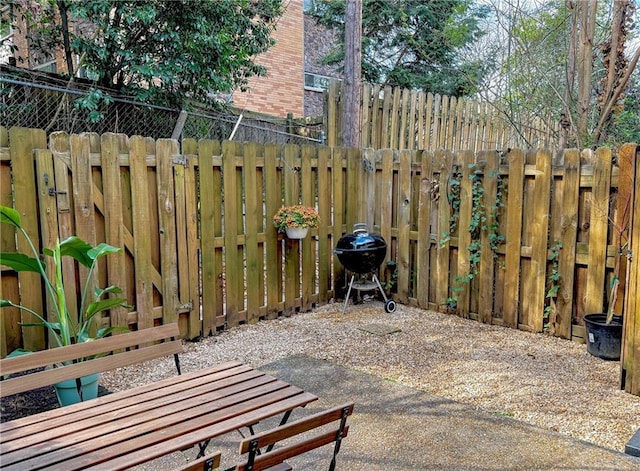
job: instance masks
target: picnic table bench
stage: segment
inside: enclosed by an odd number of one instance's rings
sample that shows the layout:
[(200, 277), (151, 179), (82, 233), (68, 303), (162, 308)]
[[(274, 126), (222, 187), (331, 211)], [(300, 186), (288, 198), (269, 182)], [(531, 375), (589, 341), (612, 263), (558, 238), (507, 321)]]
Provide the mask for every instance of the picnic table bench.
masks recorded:
[[(232, 361), (201, 370), (182, 374), (76, 404), (1, 423), (0, 468), (9, 471), (23, 471), (29, 469), (71, 470), (84, 469), (112, 471), (125, 469), (198, 445), (199, 451), (197, 458), (203, 457), (207, 446), (212, 438), (246, 427), (253, 433), (253, 427), (261, 421), (282, 414), (281, 426), (285, 424), (293, 410), (316, 400), (317, 396), (242, 363)], [(0, 375), (22, 374), (0, 382), (0, 393), (3, 397), (70, 379), (173, 354), (179, 374), (180, 368), (177, 354), (183, 351), (176, 323), (82, 343), (0, 360)], [(108, 355), (41, 371), (41, 367), (93, 356), (99, 352)]]

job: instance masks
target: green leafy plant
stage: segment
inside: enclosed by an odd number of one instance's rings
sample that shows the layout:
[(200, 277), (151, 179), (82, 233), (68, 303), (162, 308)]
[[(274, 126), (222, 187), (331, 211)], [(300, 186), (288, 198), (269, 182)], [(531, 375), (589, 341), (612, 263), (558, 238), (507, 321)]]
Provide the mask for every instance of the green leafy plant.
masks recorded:
[(299, 205), (293, 205), (291, 206), (284, 206), (279, 209), (273, 218), (274, 225), (279, 232), (285, 232), (287, 227), (308, 228), (317, 228), (319, 224), (319, 216), (315, 208), (309, 206)]
[(387, 271), (391, 274), (387, 278), (387, 280), (385, 284), (385, 288), (388, 293), (397, 288), (397, 283), (398, 275), (397, 264), (394, 260), (390, 260), (386, 262)]
[(105, 112), (109, 105), (113, 102), (113, 98), (99, 89), (91, 88), (88, 93), (75, 101), (74, 105), (75, 109), (87, 111), (87, 121), (91, 123), (98, 123), (104, 118)]
[(559, 270), (559, 258), (562, 247), (562, 242), (556, 242), (550, 249), (551, 254), (550, 256), (551, 268), (547, 280), (547, 289), (545, 297), (549, 300), (549, 304), (545, 307), (543, 315), (544, 323), (543, 327), (546, 332), (553, 328), (556, 320), (556, 301), (560, 286), (561, 276)]
[[(620, 271), (622, 266), (621, 262), (623, 257), (630, 261), (631, 259), (631, 250), (628, 243), (630, 227), (631, 195), (630, 191), (624, 200), (618, 199), (617, 202), (619, 214), (619, 218), (613, 221), (614, 231), (614, 247), (615, 251), (614, 262), (613, 276), (610, 283), (610, 292), (607, 310), (606, 324), (610, 324), (613, 320), (615, 312), (618, 295), (618, 290), (620, 283)], [(622, 152), (628, 152), (630, 148), (626, 147)]]
[[(456, 284), (452, 288), (452, 296), (447, 299), (447, 306), (451, 308), (457, 308), (459, 293), (465, 290), (464, 285), (469, 285), (478, 274), (482, 251), (482, 233), (486, 234), (493, 257), (497, 258), (499, 246), (504, 243), (505, 237), (500, 231), (499, 218), (505, 206), (507, 188), (506, 183), (497, 172), (488, 176), (496, 179), (497, 190), (496, 197), (491, 206), (487, 210), (482, 172), (477, 164), (468, 164), (473, 171), (469, 177), (471, 181), (471, 197), (472, 207), (468, 230), (471, 235), (471, 240), (467, 248), (469, 255), (469, 269), (466, 273), (456, 275), (455, 280)], [(455, 169), (449, 182), (448, 201), (451, 207), (451, 211), (449, 232), (442, 235), (441, 244), (448, 242), (458, 226), (460, 217), (460, 187), (462, 175), (459, 169)]]
[[(0, 264), (9, 267), (18, 272), (34, 272), (40, 274), (45, 285), (46, 296), (50, 299), (54, 312), (47, 316), (6, 299), (0, 299), (0, 307), (14, 307), (30, 313), (37, 318), (39, 322), (20, 324), (26, 327), (41, 327), (47, 330), (51, 342), (58, 346), (70, 345), (104, 337), (116, 331), (129, 331), (126, 327), (112, 327), (99, 329), (92, 336), (94, 320), (99, 313), (117, 307), (129, 308), (124, 297), (107, 297), (111, 294), (121, 294), (121, 289), (113, 285), (103, 289), (95, 288), (91, 293), (91, 281), (99, 259), (104, 256), (123, 251), (104, 242), (94, 247), (74, 235), (61, 242), (58, 240), (54, 248), (44, 250), (41, 256), (21, 223), (19, 213), (10, 207), (0, 206), (0, 223), (12, 226), (23, 235), (33, 256), (15, 252), (0, 252)], [(89, 269), (81, 296), (81, 301), (77, 316), (69, 311), (65, 296), (62, 272), (62, 261), (64, 256), (69, 256)], [(45, 260), (53, 264), (55, 272), (52, 280), (47, 276)], [(12, 356), (29, 352), (28, 350), (20, 349), (12, 352)]]
[(450, 176), (447, 183), (447, 200), (451, 208), (451, 212), (449, 220), (449, 230), (442, 233), (442, 237), (440, 241), (440, 244), (442, 248), (447, 242), (450, 242), (452, 237), (456, 232), (458, 225), (460, 213), (460, 200), (461, 182), (463, 175), (458, 166), (454, 165)]

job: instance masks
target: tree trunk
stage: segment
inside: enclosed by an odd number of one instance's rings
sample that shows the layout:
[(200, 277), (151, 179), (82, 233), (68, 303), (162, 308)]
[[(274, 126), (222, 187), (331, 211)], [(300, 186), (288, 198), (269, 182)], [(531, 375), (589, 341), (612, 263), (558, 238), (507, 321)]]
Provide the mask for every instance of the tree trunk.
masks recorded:
[(563, 110), (561, 118), (562, 140), (560, 148), (564, 148), (576, 145), (575, 138), (576, 129), (573, 123), (572, 113), (574, 96), (574, 90), (576, 75), (576, 62), (578, 34), (578, 13), (575, 2), (568, 0), (566, 2), (566, 7), (572, 10), (570, 31), (569, 32), (570, 37), (569, 41), (566, 74), (566, 87), (563, 93)]
[(68, 6), (66, 1), (60, 0), (57, 3), (61, 21), (61, 31), (66, 64), (67, 66), (67, 73), (73, 78), (75, 71), (72, 55), (70, 40), (68, 13)]
[(593, 41), (595, 30), (595, 23), (597, 7), (597, 0), (584, 0), (576, 3), (576, 7), (579, 12), (580, 24), (580, 34), (578, 68), (578, 84), (577, 135), (577, 143), (579, 147), (584, 147), (585, 143), (584, 141), (588, 135), (588, 120), (592, 87), (593, 59)]
[(600, 116), (596, 127), (593, 133), (596, 145), (606, 134), (606, 129), (609, 123), (613, 109), (623, 93), (640, 57), (640, 49), (637, 49), (628, 64), (625, 55), (625, 42), (627, 33), (626, 28), (627, 18), (631, 15), (634, 8), (630, 0), (614, 0), (614, 12), (612, 20), (610, 40), (602, 45), (607, 73), (602, 85), (602, 91), (598, 100), (600, 111)]
[(347, 0), (346, 4), (345, 25), (345, 47), (343, 101), (343, 118), (342, 122), (343, 134), (343, 145), (347, 147), (360, 147), (360, 109), (361, 93), (360, 89), (361, 79), (361, 59), (362, 13), (362, 0)]
[(577, 3), (577, 7), (580, 12), (580, 35), (578, 73), (578, 147), (584, 147), (586, 138), (589, 133), (589, 111), (593, 76), (593, 37), (595, 33), (596, 23), (596, 12), (598, 8), (598, 0), (584, 0)]

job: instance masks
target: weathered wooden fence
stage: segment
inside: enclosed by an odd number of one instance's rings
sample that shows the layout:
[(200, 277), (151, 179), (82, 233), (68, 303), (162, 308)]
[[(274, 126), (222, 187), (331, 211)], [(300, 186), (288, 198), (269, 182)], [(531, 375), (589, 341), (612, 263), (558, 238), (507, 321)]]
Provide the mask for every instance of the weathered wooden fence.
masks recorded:
[[(420, 149), (431, 150), (446, 149), (452, 151), (519, 148), (545, 148), (558, 149), (560, 140), (560, 124), (550, 116), (545, 120), (535, 117), (514, 115), (508, 118), (489, 104), (466, 98), (443, 96), (422, 91), (367, 84), (363, 84), (362, 89), (361, 124), (361, 147), (379, 149), (390, 148), (402, 150), (407, 149)], [(327, 144), (331, 146), (342, 146), (341, 128), (342, 106), (342, 82), (333, 82), (325, 96), (325, 123)]]
[[(627, 238), (629, 208), (620, 199), (632, 197), (637, 180), (620, 180), (627, 167), (618, 167), (610, 150), (567, 150), (556, 156), (546, 151), (466, 152), (359, 149), (184, 140), (181, 150), (175, 140), (110, 135), (53, 133), (47, 144), (44, 131), (15, 128), (0, 131), (0, 201), (17, 208), (29, 229), (45, 247), (74, 233), (92, 243), (103, 241), (125, 248), (123, 255), (109, 256), (100, 273), (101, 280), (124, 288), (133, 312), (112, 312), (102, 322), (143, 326), (178, 320), (183, 336), (191, 338), (241, 324), (312, 308), (340, 295), (345, 286), (340, 265), (332, 251), (337, 239), (357, 222), (366, 222), (386, 239), (390, 248), (380, 273), (398, 302), (452, 312), (485, 322), (577, 339), (583, 337), (582, 315), (605, 310), (616, 257), (615, 238), (619, 226)], [(316, 206), (321, 216), (321, 226), (300, 243), (278, 236), (270, 219), (282, 204), (300, 203)], [(20, 312), (2, 309), (2, 355), (22, 344), (31, 348), (44, 346), (41, 329), (19, 329)], [(2, 268), (2, 296), (42, 310), (41, 294), (35, 280)], [(14, 232), (3, 227), (0, 240), (2, 251), (15, 249)], [(627, 146), (628, 164), (638, 160), (636, 146)], [(626, 281), (622, 276), (619, 303), (623, 301)], [(75, 267), (68, 266), (65, 276), (76, 277)]]
[(620, 160), (623, 170), (622, 187), (630, 189), (631, 193), (628, 198), (629, 204), (629, 212), (631, 217), (629, 225), (630, 232), (623, 242), (628, 243), (629, 253), (633, 255), (629, 264), (624, 311), (625, 315), (623, 337), (623, 344), (621, 362), (621, 387), (628, 392), (640, 396), (640, 255), (640, 204), (640, 148), (631, 145), (623, 147)]

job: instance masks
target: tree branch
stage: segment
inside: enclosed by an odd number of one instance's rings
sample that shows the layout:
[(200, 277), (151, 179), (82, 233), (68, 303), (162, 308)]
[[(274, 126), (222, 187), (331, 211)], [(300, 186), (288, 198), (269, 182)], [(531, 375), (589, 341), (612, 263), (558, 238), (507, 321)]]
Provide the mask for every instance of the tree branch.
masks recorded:
[(640, 58), (640, 48), (637, 48), (630, 62), (625, 73), (620, 80), (621, 81), (605, 104), (601, 113), (599, 121), (594, 131), (595, 142), (598, 143), (601, 137), (602, 132), (616, 102), (624, 91), (629, 80)]

